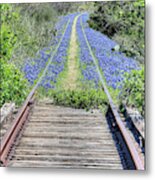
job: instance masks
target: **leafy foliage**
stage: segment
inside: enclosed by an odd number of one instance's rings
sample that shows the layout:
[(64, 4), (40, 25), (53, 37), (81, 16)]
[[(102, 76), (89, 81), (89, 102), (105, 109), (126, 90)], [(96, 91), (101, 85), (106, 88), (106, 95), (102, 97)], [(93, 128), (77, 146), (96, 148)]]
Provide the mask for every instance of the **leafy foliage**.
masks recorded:
[(0, 45), (1, 51), (0, 55), (1, 61), (0, 70), (1, 74), (0, 85), (0, 108), (5, 102), (12, 101), (16, 102), (16, 104), (20, 104), (22, 102), (26, 95), (27, 87), (26, 89), (27, 82), (23, 77), (22, 73), (12, 64), (8, 62), (10, 59), (12, 55), (15, 43), (17, 42), (17, 37), (15, 33), (13, 32), (13, 28), (11, 25), (14, 21), (18, 21), (19, 17), (19, 14), (12, 11), (12, 6), (5, 4), (4, 5), (0, 5), (1, 11), (3, 12), (1, 18), (1, 47)]
[(14, 49), (14, 46), (17, 41), (17, 35), (13, 32), (13, 28), (12, 25), (14, 21), (18, 21), (19, 20), (19, 16), (18, 12), (13, 12), (12, 10), (12, 6), (11, 6), (7, 4), (0, 5), (1, 17), (1, 37), (0, 50), (1, 50), (0, 54), (0, 58), (5, 60), (7, 61), (11, 58), (13, 49)]
[(132, 70), (131, 73), (126, 73), (124, 83), (124, 87), (123, 85), (122, 91), (120, 95), (120, 99), (125, 102), (126, 105), (132, 106), (138, 108), (142, 115), (144, 116), (144, 110), (145, 106), (144, 101), (145, 95), (144, 82), (145, 84), (144, 75), (144, 68), (140, 69), (142, 70)]
[(137, 1), (125, 1), (101, 2), (97, 2), (95, 3), (96, 11), (90, 15), (90, 20), (88, 21), (90, 26), (91, 27), (107, 35), (117, 41), (120, 45), (120, 50), (125, 53), (127, 54), (125, 55), (132, 57), (136, 57), (139, 61), (143, 63), (144, 59), (144, 2), (143, 0), (139, 0)]
[(12, 101), (16, 103), (18, 105), (24, 100), (27, 94), (27, 82), (24, 78), (22, 74), (13, 64), (9, 64), (2, 60), (1, 63), (0, 70), (1, 74), (0, 85), (1, 83), (0, 92), (0, 107), (6, 102)]
[(58, 105), (69, 106), (75, 108), (80, 108), (88, 110), (92, 108), (98, 108), (107, 104), (107, 98), (105, 94), (102, 90), (89, 89), (85, 90), (79, 89), (75, 89), (77, 90), (52, 90), (48, 91), (48, 94), (46, 91), (46, 95), (53, 98), (54, 104)]
[[(39, 50), (50, 42), (56, 34), (55, 24), (58, 16), (57, 11), (53, 7), (53, 3), (46, 3), (42, 4), (0, 4), (1, 18), (1, 41), (0, 45), (1, 71), (2, 71), (1, 76), (1, 87), (0, 91), (1, 97), (0, 107), (4, 103), (10, 101), (14, 101), (18, 104), (24, 100), (28, 88), (27, 85), (26, 80), (24, 80), (22, 72), (20, 70), (23, 65), (24, 61), (27, 57), (31, 57), (35, 55), (38, 50)], [(46, 54), (40, 51), (41, 56), (44, 60)], [(27, 63), (30, 60), (26, 59)], [(37, 72), (39, 70), (33, 69)]]
[(59, 14), (64, 15), (71, 13), (80, 12), (92, 11), (94, 8), (93, 4), (95, 3), (93, 2), (84, 2), (80, 1), (82, 2), (63, 2), (59, 3), (61, 2), (56, 2), (52, 3), (53, 8), (57, 10)]
[(24, 59), (28, 59), (28, 57), (34, 57), (38, 51), (44, 47), (46, 47), (54, 37), (56, 33), (55, 26), (55, 24), (57, 20), (57, 12), (53, 9), (51, 4), (49, 3), (42, 4), (36, 3), (37, 4), (30, 3), (32, 4), (18, 4), (12, 5), (14, 11), (19, 11), (19, 15), (20, 17), (19, 21), (14, 21), (14, 32), (16, 32), (17, 36), (17, 43), (15, 44), (13, 53), (12, 58), (11, 57), (13, 63), (20, 68), (23, 64)]
[(56, 32), (54, 27), (57, 20), (57, 15), (55, 10), (53, 9), (51, 4), (46, 3), (42, 5), (40, 4), (0, 4), (1, 18), (1, 40), (0, 47), (1, 51), (0, 55), (1, 61), (1, 87), (0, 91), (1, 97), (0, 106), (2, 106), (4, 102), (13, 101), (17, 103), (15, 104), (20, 104), (26, 96), (26, 92), (29, 87), (27, 87), (27, 82), (24, 78), (22, 73), (19, 69), (23, 66), (23, 62), (25, 58), (34, 56), (38, 50), (48, 44)]

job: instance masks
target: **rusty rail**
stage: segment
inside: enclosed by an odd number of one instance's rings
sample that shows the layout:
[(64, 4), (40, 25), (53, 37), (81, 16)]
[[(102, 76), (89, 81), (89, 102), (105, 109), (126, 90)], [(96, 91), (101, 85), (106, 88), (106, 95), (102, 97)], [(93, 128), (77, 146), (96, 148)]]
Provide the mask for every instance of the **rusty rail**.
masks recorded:
[(30, 107), (31, 102), (32, 103), (34, 95), (34, 88), (32, 92), (31, 90), (31, 92), (28, 96), (25, 102), (17, 115), (16, 119), (11, 126), (11, 127), (4, 137), (1, 143), (0, 159), (1, 163), (5, 166), (7, 165), (7, 157), (11, 147), (13, 144), (19, 132), (22, 127), (22, 126), (25, 122), (27, 118)]
[(114, 118), (115, 116), (116, 124), (117, 124), (125, 142), (127, 146), (134, 163), (137, 170), (144, 170), (144, 165), (137, 151), (135, 145), (134, 147), (133, 141), (132, 141), (130, 136), (127, 131), (122, 121), (115, 105), (114, 104), (110, 94), (107, 88), (99, 68), (99, 66), (95, 56), (94, 57), (94, 53), (92, 51), (89, 43), (85, 32), (83, 27), (82, 20), (81, 18), (81, 25), (84, 37), (90, 53), (93, 59), (93, 61), (96, 67), (102, 86), (103, 89), (108, 98), (109, 104), (111, 108)]
[(12, 145), (13, 145), (14, 141), (20, 130), (22, 126), (26, 120), (29, 110), (31, 102), (32, 102), (35, 94), (35, 92), (42, 80), (48, 70), (49, 67), (55, 55), (56, 54), (59, 47), (60, 46), (66, 31), (68, 26), (70, 22), (70, 18), (67, 23), (63, 34), (51, 57), (44, 70), (42, 74), (28, 96), (22, 107), (17, 115), (17, 116), (10, 129), (8, 130), (1, 143), (0, 154), (0, 163), (4, 165), (5, 167), (7, 164), (7, 157)]
[[(116, 108), (113, 102), (112, 101), (111, 97), (107, 98), (109, 99), (109, 103), (111, 108), (111, 110), (115, 118), (117, 124), (121, 133), (122, 134), (124, 139), (129, 151), (134, 163), (137, 170), (144, 170), (144, 165), (139, 155), (133, 142), (124, 125)], [(106, 94), (108, 93), (110, 95), (108, 91)], [(106, 88), (105, 86), (104, 88)]]

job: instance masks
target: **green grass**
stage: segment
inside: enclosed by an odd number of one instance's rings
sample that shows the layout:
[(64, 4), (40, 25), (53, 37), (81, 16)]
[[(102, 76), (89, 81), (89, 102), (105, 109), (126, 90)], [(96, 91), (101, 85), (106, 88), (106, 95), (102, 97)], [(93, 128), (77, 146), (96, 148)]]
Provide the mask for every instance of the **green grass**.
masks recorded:
[(124, 104), (128, 106), (133, 107), (138, 109), (142, 116), (144, 116), (145, 110), (145, 91), (144, 86), (145, 82), (144, 75), (144, 68), (143, 66), (141, 70), (133, 70), (129, 73), (131, 74), (127, 73), (126, 72), (125, 77), (124, 84), (122, 88), (122, 90), (120, 94), (120, 100), (123, 101)]
[(85, 109), (87, 110), (107, 106), (107, 98), (105, 94), (102, 90), (89, 89), (79, 90), (81, 89), (71, 90), (61, 90), (55, 89), (57, 90), (52, 90), (46, 91), (45, 89), (41, 88), (40, 88), (38, 92), (38, 97), (41, 98), (47, 97), (53, 100), (53, 104), (58, 105), (66, 106), (81, 109)]

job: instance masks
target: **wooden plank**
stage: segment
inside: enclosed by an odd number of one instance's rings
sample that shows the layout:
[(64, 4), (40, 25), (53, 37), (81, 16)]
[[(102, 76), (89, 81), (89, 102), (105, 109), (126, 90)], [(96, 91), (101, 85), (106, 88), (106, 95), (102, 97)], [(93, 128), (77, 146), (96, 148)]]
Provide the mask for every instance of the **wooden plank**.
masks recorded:
[(85, 124), (78, 123), (72, 124), (74, 123), (70, 124), (60, 124), (56, 123), (58, 124), (48, 123), (49, 124), (45, 123), (35, 124), (29, 123), (27, 126), (27, 128), (38, 129), (42, 128), (43, 129), (51, 130), (53, 128), (57, 128), (55, 129), (59, 128), (64, 129), (65, 127), (67, 131), (68, 128), (72, 129), (72, 127), (75, 131), (78, 127), (79, 131), (81, 129), (89, 129), (87, 130), (92, 129), (90, 130), (98, 129), (102, 129), (107, 130), (107, 127), (104, 126), (102, 127), (101, 128), (102, 124), (96, 123), (91, 123), (93, 124), (89, 123)]
[(114, 144), (110, 144), (112, 145), (108, 144), (108, 145), (105, 143), (88, 144), (85, 143), (81, 144), (72, 144), (74, 143), (69, 144), (65, 143), (67, 144), (59, 143), (60, 142), (54, 143), (44, 143), (38, 144), (40, 143), (24, 142), (20, 142), (19, 145), (25, 147), (29, 147), (34, 148), (32, 147), (43, 148), (60, 148), (62, 149), (67, 148), (71, 148), (75, 149), (77, 148), (82, 149), (86, 149), (86, 150), (90, 148), (92, 149), (96, 149), (96, 148), (100, 149), (104, 149), (103, 148), (108, 150), (110, 148), (114, 148)]
[(58, 116), (54, 116), (48, 115), (46, 116), (30, 116), (32, 117), (28, 119), (31, 121), (52, 121), (50, 122), (55, 121), (60, 121), (58, 120), (63, 121), (72, 121), (70, 120), (75, 121), (89, 121), (87, 122), (91, 121), (95, 121), (105, 123), (105, 120), (104, 122), (102, 117), (98, 118), (100, 117), (93, 118), (88, 116), (89, 117), (81, 117), (81, 118), (77, 116), (72, 116), (74, 117), (70, 116), (71, 117), (65, 116), (60, 117)]
[[(40, 127), (40, 129), (38, 128), (34, 129), (32, 129), (32, 131), (29, 129), (27, 129), (23, 132), (26, 133), (30, 133), (32, 132), (41, 133), (39, 134), (44, 133), (42, 134), (47, 133), (55, 133), (60, 134), (58, 133), (63, 134), (67, 133), (66, 132), (66, 131), (65, 127), (63, 130), (62, 128), (60, 129), (61, 128), (57, 129), (59, 128), (55, 129), (54, 128), (52, 129), (47, 131), (47, 129), (42, 129), (42, 131)], [(92, 131), (92, 134), (101, 134), (103, 137), (106, 133), (108, 136), (110, 132), (108, 131), (110, 130), (97, 129), (97, 131), (93, 131), (93, 129), (90, 129), (89, 132), (87, 128), (87, 134), (85, 129), (82, 129), (77, 132), (71, 129), (68, 131), (67, 132), (68, 133), (77, 133), (77, 134), (79, 133), (84, 134), (84, 133), (89, 135)]]
[(114, 143), (112, 139), (111, 140), (97, 139), (98, 140), (94, 139), (88, 139), (90, 140), (83, 138), (85, 139), (77, 139), (71, 138), (65, 139), (67, 138), (62, 139), (56, 138), (45, 138), (47, 139), (43, 138), (29, 138), (23, 137), (20, 142), (21, 143), (37, 145), (41, 145), (45, 146), (43, 145), (51, 146), (51, 147), (58, 144), (67, 144), (72, 146), (73, 145), (81, 145), (79, 144), (84, 145), (105, 145), (103, 144), (110, 145), (114, 145)]
[(111, 139), (111, 134), (107, 133), (102, 133), (94, 132), (90, 133), (86, 132), (88, 133), (82, 132), (83, 133), (71, 132), (48, 132), (50, 133), (44, 132), (31, 131), (27, 131), (23, 133), (23, 137), (27, 137), (34, 138), (32, 137), (36, 138), (35, 137), (41, 138), (39, 137), (43, 138), (47, 138), (45, 137), (50, 138), (77, 138), (78, 139), (82, 138), (86, 138), (87, 140), (90, 139), (105, 139), (103, 140), (107, 139), (107, 140)]
[(83, 168), (81, 169), (85, 168), (100, 169), (108, 169), (106, 170), (113, 169), (117, 170), (119, 169), (123, 169), (121, 165), (120, 164), (106, 163), (100, 164), (93, 162), (95, 163), (88, 163), (90, 164), (83, 162), (85, 163), (73, 163), (67, 162), (63, 163), (65, 162), (60, 163), (56, 162), (52, 162), (44, 161), (46, 162), (40, 161), (20, 161), (14, 160), (9, 162), (9, 166), (20, 167), (42, 167), (47, 168), (45, 167), (58, 168)]
[(96, 124), (97, 125), (104, 126), (108, 127), (108, 126), (107, 124), (102, 122), (103, 121), (94, 121), (96, 120), (92, 121), (94, 120), (91, 121), (87, 120), (89, 121), (80, 120), (80, 119), (75, 121), (73, 120), (69, 120), (71, 121), (65, 120), (58, 121), (60, 120), (52, 121), (38, 121), (40, 122), (29, 121), (29, 124), (34, 125), (40, 125), (38, 126), (51, 124), (54, 125), (85, 125), (89, 124), (87, 125), (92, 125), (92, 126)]
[(32, 116), (35, 117), (49, 117), (47, 116), (51, 117), (53, 116), (53, 117), (57, 116), (55, 117), (80, 117), (78, 118), (83, 117), (98, 118), (99, 118), (99, 115), (92, 115), (94, 114), (91, 115), (86, 113), (86, 114), (83, 113), (79, 114), (78, 112), (74, 113), (73, 111), (72, 113), (68, 112), (70, 113), (62, 112), (61, 109), (59, 113), (48, 111), (48, 113), (44, 112), (46, 113), (34, 112), (33, 112)]
[(30, 148), (29, 149), (27, 148), (16, 148), (15, 151), (16, 154), (19, 155), (40, 155), (38, 156), (43, 155), (53, 155), (51, 156), (58, 155), (63, 155), (74, 156), (72, 155), (77, 156), (85, 156), (83, 157), (87, 156), (91, 157), (92, 156), (97, 156), (95, 157), (103, 156), (101, 157), (106, 156), (112, 157), (114, 156), (118, 157), (118, 154), (116, 150), (112, 149), (107, 150), (107, 149), (99, 150), (95, 150), (91, 151), (93, 150), (88, 151), (90, 150), (84, 151), (86, 150), (72, 149), (63, 149), (63, 150), (58, 148), (44, 149), (32, 148), (34, 149)]
[(100, 163), (98, 164), (103, 163), (107, 163), (107, 162), (115, 164), (120, 164), (120, 160), (118, 156), (109, 157), (105, 156), (98, 157), (94, 156), (88, 157), (90, 156), (84, 156), (86, 157), (80, 156), (73, 156), (67, 155), (65, 156), (61, 155), (57, 155), (57, 154), (53, 156), (52, 155), (48, 156), (50, 155), (15, 155), (13, 156), (14, 160), (34, 160), (34, 161), (36, 160), (57, 162), (57, 161), (60, 162), (89, 162), (87, 163), (91, 162)]
[[(81, 127), (79, 128), (78, 126), (70, 128), (71, 127), (55, 127), (57, 126), (53, 127), (55, 126), (51, 127), (35, 127), (35, 126), (31, 128), (33, 132), (34, 130), (35, 132), (35, 130), (44, 132), (45, 131), (49, 132), (50, 131), (59, 131), (57, 132), (62, 131), (68, 132), (66, 131), (70, 132), (75, 131), (77, 132), (84, 131), (88, 132), (86, 131), (96, 131), (100, 130), (102, 132), (108, 132), (110, 131), (106, 128), (100, 127), (101, 126), (97, 127)], [(29, 125), (28, 127), (30, 127)]]

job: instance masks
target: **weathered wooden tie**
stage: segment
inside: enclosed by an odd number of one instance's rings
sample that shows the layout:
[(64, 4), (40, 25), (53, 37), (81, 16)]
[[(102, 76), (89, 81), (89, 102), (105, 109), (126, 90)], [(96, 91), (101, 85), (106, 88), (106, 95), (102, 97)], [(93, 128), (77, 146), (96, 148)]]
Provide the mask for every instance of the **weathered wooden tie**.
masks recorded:
[(32, 108), (32, 112), (30, 113), (28, 122), (19, 141), (15, 146), (10, 157), (8, 164), (8, 166), (25, 167), (43, 167), (66, 168), (88, 168), (111, 169), (123, 169), (122, 164), (113, 139), (107, 124), (106, 120), (98, 110), (91, 112), (87, 112), (83, 110), (61, 107), (43, 103), (39, 103)]

